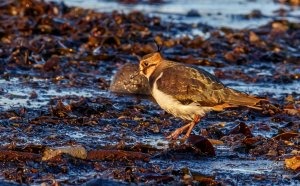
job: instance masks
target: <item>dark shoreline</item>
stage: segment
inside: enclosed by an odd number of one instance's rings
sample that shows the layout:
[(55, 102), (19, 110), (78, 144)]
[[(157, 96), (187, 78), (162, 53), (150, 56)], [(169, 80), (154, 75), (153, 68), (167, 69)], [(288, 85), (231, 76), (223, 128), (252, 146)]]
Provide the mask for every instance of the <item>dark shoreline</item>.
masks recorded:
[[(62, 3), (48, 3), (37, 1), (13, 0), (0, 4), (0, 132), (0, 176), (1, 180), (27, 184), (57, 183), (69, 185), (88, 183), (94, 179), (99, 178), (98, 182), (102, 182), (119, 185), (124, 183), (181, 185), (188, 184), (232, 185), (243, 184), (259, 185), (264, 184), (299, 184), (299, 169), (291, 170), (286, 168), (283, 160), (293, 157), (299, 157), (299, 141), (300, 93), (292, 89), (288, 95), (276, 90), (269, 92), (260, 92), (258, 96), (267, 97), (278, 109), (267, 108), (261, 112), (245, 108), (228, 110), (224, 112), (209, 114), (195, 130), (195, 139), (186, 144), (169, 143), (163, 138), (167, 133), (184, 124), (181, 120), (164, 113), (154, 102), (132, 95), (117, 95), (108, 91), (113, 71), (117, 71), (126, 63), (138, 64), (137, 56), (142, 56), (155, 50), (153, 39), (164, 46), (163, 54), (166, 58), (202, 68), (209, 68), (219, 79), (241, 82), (245, 84), (286, 85), (299, 84), (300, 68), (300, 24), (281, 20), (273, 21), (259, 28), (239, 30), (224, 28), (219, 29), (200, 24), (196, 26), (210, 35), (208, 40), (200, 36), (190, 37), (174, 37), (183, 31), (187, 32), (195, 29), (195, 25), (174, 23), (167, 23), (158, 17), (149, 17), (140, 12), (125, 14), (116, 12), (102, 13), (80, 8), (68, 7)], [(49, 160), (42, 160), (50, 148), (60, 154)], [(118, 79), (120, 85), (126, 79)], [(163, 34), (167, 29), (169, 34)], [(125, 77), (131, 74), (127, 71)]]

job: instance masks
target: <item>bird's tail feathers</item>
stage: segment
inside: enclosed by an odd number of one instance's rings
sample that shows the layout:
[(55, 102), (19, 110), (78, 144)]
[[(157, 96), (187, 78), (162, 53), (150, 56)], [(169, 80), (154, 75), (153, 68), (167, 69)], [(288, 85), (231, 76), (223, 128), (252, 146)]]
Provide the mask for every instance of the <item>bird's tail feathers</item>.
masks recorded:
[(261, 98), (249, 95), (244, 93), (231, 90), (230, 89), (231, 93), (227, 98), (225, 102), (231, 105), (238, 106), (244, 106), (255, 109), (260, 110), (262, 110), (261, 105), (260, 103), (264, 101), (268, 101), (264, 98)]
[(221, 111), (226, 108), (241, 107), (247, 107), (252, 109), (261, 111), (263, 112), (267, 110), (271, 110), (275, 112), (280, 112), (280, 108), (272, 104), (266, 99), (253, 96), (240, 92), (230, 89), (228, 89), (228, 96), (223, 104), (217, 105), (211, 108), (215, 111)]

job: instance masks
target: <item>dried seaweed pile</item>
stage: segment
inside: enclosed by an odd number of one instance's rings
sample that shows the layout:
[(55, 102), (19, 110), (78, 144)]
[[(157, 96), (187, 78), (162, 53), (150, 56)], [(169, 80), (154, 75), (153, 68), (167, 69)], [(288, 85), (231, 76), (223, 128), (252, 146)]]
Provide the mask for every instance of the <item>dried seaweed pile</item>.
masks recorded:
[[(278, 84), (282, 83), (287, 84), (299, 83), (300, 73), (300, 24), (292, 23), (282, 20), (272, 22), (262, 27), (250, 30), (216, 29), (203, 24), (193, 25), (181, 23), (166, 23), (157, 17), (149, 17), (137, 11), (126, 14), (117, 12), (102, 13), (75, 7), (68, 7), (63, 3), (48, 3), (41, 1), (18, 0), (0, 1), (0, 72), (1, 80), (9, 82), (16, 78), (20, 86), (48, 92), (50, 86), (57, 90), (76, 88), (79, 92), (85, 88), (106, 94), (88, 97), (69, 95), (51, 97), (47, 105), (39, 107), (12, 107), (8, 109), (0, 108), (0, 161), (1, 179), (27, 184), (52, 183), (79, 184), (98, 178), (90, 183), (120, 184), (120, 181), (129, 183), (208, 184), (239, 184), (237, 177), (244, 179), (244, 183), (268, 183), (270, 179), (277, 184), (296, 183), (299, 178), (299, 137), (300, 98), (299, 91), (289, 95), (274, 96), (272, 91), (259, 96), (267, 96), (275, 106), (266, 108), (262, 111), (247, 109), (234, 109), (219, 113), (212, 113), (195, 129), (200, 133), (192, 136), (186, 144), (171, 142), (166, 145), (162, 139), (168, 133), (183, 124), (181, 120), (164, 113), (157, 105), (139, 97), (112, 94), (107, 91), (114, 71), (127, 62), (136, 63), (137, 58), (154, 50), (153, 39), (164, 46), (163, 54), (166, 58), (198, 66), (212, 66), (217, 77), (223, 80), (235, 80), (247, 83)], [(246, 174), (230, 172), (204, 172), (188, 167), (178, 166), (181, 160), (200, 161), (208, 163), (216, 159), (221, 161), (220, 167), (228, 161), (236, 161), (252, 160), (260, 164), (262, 160), (282, 161), (286, 159), (286, 165), (291, 171), (284, 170), (283, 164), (277, 172), (268, 174), (256, 173)], [(193, 37), (183, 36), (193, 29), (199, 29), (209, 35), (209, 40), (199, 36)], [(21, 96), (11, 94), (6, 87), (0, 87), (0, 95), (13, 101)], [(29, 105), (32, 101), (41, 99), (41, 93), (33, 91), (27, 96), (28, 100), (25, 105)], [(229, 147), (224, 153), (221, 147)], [(287, 174), (286, 178), (282, 178), (280, 174)]]

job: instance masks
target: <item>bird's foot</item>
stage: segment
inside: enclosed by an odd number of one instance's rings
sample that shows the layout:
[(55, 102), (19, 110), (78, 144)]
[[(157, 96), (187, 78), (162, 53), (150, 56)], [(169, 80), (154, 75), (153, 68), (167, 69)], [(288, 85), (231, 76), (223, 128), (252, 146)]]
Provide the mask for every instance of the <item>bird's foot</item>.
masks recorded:
[(181, 134), (188, 128), (190, 127), (191, 123), (190, 123), (186, 125), (183, 125), (185, 126), (179, 128), (174, 131), (168, 136), (166, 138), (169, 140), (176, 140), (179, 136)]
[(180, 143), (180, 144), (184, 144), (185, 142), (188, 138), (188, 136), (184, 135), (183, 137), (179, 139)]
[(180, 140), (181, 145), (182, 144), (189, 138), (190, 134), (190, 133), (187, 132)]
[(166, 137), (166, 139), (171, 140), (176, 140), (178, 138), (180, 134), (184, 132), (185, 131), (181, 130), (181, 128), (179, 128), (177, 129), (170, 134), (170, 135)]
[(184, 143), (189, 137), (192, 131), (192, 130), (196, 124), (200, 121), (200, 117), (197, 115), (195, 115), (194, 120), (191, 122), (185, 125), (184, 126), (177, 129), (168, 136), (166, 138), (169, 140), (176, 140), (180, 134), (182, 134), (185, 130), (189, 129), (188, 130), (185, 135), (180, 141), (182, 143)]

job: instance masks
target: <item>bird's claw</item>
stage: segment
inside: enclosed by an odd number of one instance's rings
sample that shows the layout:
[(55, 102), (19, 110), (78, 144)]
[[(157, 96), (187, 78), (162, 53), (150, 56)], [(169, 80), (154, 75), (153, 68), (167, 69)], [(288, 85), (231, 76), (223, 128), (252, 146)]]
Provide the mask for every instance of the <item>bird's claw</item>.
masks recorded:
[[(166, 137), (167, 140), (177, 140), (179, 136), (181, 133), (179, 133), (176, 131), (172, 132), (169, 136)], [(180, 143), (184, 143), (188, 138), (190, 136), (184, 135), (183, 137), (179, 139)]]
[(178, 129), (176, 129), (176, 130), (172, 132), (169, 136), (166, 137), (167, 140), (176, 140), (182, 132), (182, 130)]
[(178, 138), (179, 134), (173, 134), (176, 132), (172, 132), (169, 136), (166, 137), (167, 140), (176, 140)]
[[(182, 127), (178, 128), (174, 131), (168, 136), (166, 138), (169, 140), (176, 140), (179, 136), (181, 134), (188, 128), (189, 128), (192, 123), (190, 123)], [(181, 141), (185, 141), (189, 136), (190, 135), (186, 134)]]
[[(177, 140), (177, 139), (179, 136), (181, 134), (185, 131), (180, 128), (178, 129), (177, 129), (170, 134), (170, 135), (165, 138), (168, 140)], [(181, 138), (180, 140), (183, 144), (186, 140), (187, 138), (188, 140), (189, 135), (185, 134), (187, 135), (183, 135), (185, 136)]]

